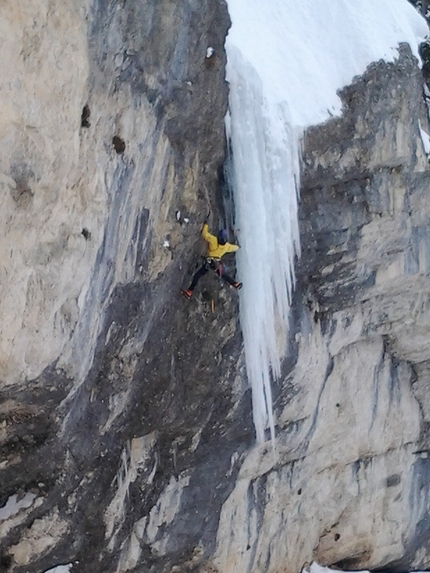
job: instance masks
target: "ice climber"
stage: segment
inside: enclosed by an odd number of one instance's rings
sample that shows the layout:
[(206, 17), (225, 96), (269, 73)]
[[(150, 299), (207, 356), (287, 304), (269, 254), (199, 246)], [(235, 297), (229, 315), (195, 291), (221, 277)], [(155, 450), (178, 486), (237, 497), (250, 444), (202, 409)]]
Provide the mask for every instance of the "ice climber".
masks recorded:
[(227, 232), (224, 228), (218, 232), (218, 237), (209, 233), (207, 221), (205, 222), (201, 231), (202, 236), (208, 244), (207, 255), (202, 266), (196, 272), (188, 289), (181, 291), (186, 298), (190, 299), (195, 288), (200, 278), (206, 274), (210, 269), (214, 270), (217, 275), (236, 289), (242, 288), (242, 283), (237, 282), (225, 272), (225, 267), (221, 261), (221, 258), (224, 254), (237, 251), (240, 246), (232, 244), (227, 241)]

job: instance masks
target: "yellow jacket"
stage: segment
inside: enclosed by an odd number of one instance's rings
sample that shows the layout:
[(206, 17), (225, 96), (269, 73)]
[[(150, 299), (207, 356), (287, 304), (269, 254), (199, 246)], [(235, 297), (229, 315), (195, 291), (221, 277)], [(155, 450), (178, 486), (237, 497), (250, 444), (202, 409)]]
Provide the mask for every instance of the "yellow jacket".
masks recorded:
[(217, 259), (221, 259), (224, 254), (237, 251), (240, 247), (238, 245), (234, 245), (227, 242), (223, 245), (219, 245), (217, 237), (209, 233), (208, 228), (208, 224), (204, 223), (202, 231), (202, 235), (205, 240), (208, 244), (208, 251), (207, 256), (211, 258)]

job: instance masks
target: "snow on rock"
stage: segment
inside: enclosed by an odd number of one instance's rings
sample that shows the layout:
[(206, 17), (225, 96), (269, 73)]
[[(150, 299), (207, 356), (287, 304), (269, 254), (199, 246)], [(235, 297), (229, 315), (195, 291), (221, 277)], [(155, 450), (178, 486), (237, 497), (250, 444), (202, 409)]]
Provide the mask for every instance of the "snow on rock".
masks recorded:
[[(339, 572), (339, 569), (332, 569), (328, 567), (324, 567), (315, 562), (314, 562), (308, 567), (310, 568), (305, 568), (303, 569), (303, 573), (315, 573), (330, 573)], [(368, 571), (363, 571), (360, 573), (368, 573)]]
[(426, 22), (406, 0), (363, 0), (359, 6), (346, 0), (274, 0), (269, 4), (262, 0), (227, 0), (233, 24), (226, 42), (228, 58), (227, 79), (230, 84), (230, 115), (226, 123), (233, 150), (233, 182), (242, 249), (238, 253), (238, 271), (244, 286), (241, 295), (241, 321), (243, 330), (248, 377), (252, 386), (254, 419), (258, 441), (264, 441), (266, 428), (270, 425), (272, 438), (274, 433), (270, 379), (279, 375), (281, 357), (285, 355), (290, 299), (294, 281), (294, 260), (300, 253), (297, 219), (297, 197), (300, 169), (300, 140), (304, 129), (341, 113), (341, 101), (337, 94), (338, 89), (351, 83), (354, 77), (363, 73), (369, 64), (380, 59), (392, 62), (398, 54), (398, 44), (407, 41), (418, 59), (418, 45), (428, 32)]
[[(312, 562), (309, 568), (305, 568), (301, 571), (304, 573), (342, 573), (342, 570), (337, 569), (333, 569), (329, 567), (326, 567), (322, 566), (315, 562)], [(369, 571), (365, 570), (363, 570), (358, 573), (369, 573)], [(414, 573), (424, 573), (418, 571)]]
[[(415, 56), (419, 59), (418, 46), (428, 33), (427, 24), (407, 0), (381, 0), (375, 3), (370, 0), (363, 0), (359, 5), (345, 0), (307, 0), (297, 3), (292, 0), (273, 0), (269, 5), (262, 0), (229, 0), (228, 5), (233, 24), (227, 39), (227, 49), (236, 48), (255, 70), (263, 84), (264, 97), (267, 102), (276, 106), (283, 102), (289, 102), (292, 124), (304, 127), (325, 121), (332, 113), (341, 113), (341, 102), (337, 94), (338, 89), (351, 83), (354, 76), (362, 74), (370, 63), (377, 60), (393, 61), (398, 55), (397, 44), (404, 42), (409, 43)], [(262, 42), (256, 42), (255, 37), (264, 38)]]
[(17, 493), (9, 497), (6, 503), (0, 510), (0, 539), (4, 539), (11, 530), (23, 523), (24, 523), (29, 514), (43, 503), (43, 498), (41, 497), (37, 498), (33, 493), (27, 492), (22, 499), (18, 500)]
[(44, 572), (45, 573), (69, 573), (70, 570), (72, 566), (71, 562), (70, 564), (64, 565), (60, 565), (50, 569)]
[(6, 520), (15, 515), (22, 509), (26, 509), (30, 507), (36, 497), (34, 493), (27, 492), (23, 498), (17, 502), (18, 496), (15, 494), (10, 497), (9, 498), (4, 506), (0, 510), (0, 521)]
[(425, 153), (428, 155), (430, 154), (430, 137), (428, 133), (420, 127), (420, 132), (421, 138), (423, 145)]

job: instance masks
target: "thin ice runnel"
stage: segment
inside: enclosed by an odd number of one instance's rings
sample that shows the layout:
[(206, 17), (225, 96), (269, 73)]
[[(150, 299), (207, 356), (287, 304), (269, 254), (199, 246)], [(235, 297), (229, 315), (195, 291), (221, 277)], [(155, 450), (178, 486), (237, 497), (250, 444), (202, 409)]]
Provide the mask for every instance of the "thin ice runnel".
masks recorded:
[(280, 376), (280, 359), (286, 348), (289, 312), (294, 281), (294, 259), (299, 253), (299, 238), (297, 214), (297, 195), (299, 176), (299, 131), (293, 129), (289, 120), (289, 111), (286, 104), (270, 104), (264, 99), (261, 81), (257, 73), (234, 47), (229, 52), (227, 78), (230, 84), (230, 115), (226, 123), (228, 136), (233, 150), (233, 182), (239, 235), (247, 247), (238, 252), (237, 260), (240, 279), (244, 284), (240, 299), (240, 310), (245, 349), (247, 373), (252, 390), (254, 424), (258, 443), (265, 441), (265, 429), (269, 426), (272, 442), (275, 437), (272, 403), (271, 380)]

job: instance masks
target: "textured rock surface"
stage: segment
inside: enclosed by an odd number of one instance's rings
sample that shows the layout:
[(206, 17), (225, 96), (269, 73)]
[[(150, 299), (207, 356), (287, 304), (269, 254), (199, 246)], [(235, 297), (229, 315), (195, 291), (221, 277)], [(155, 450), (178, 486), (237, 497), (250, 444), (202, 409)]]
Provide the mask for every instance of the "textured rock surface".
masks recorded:
[(85, 5), (76, 3), (50, 9), (49, 2), (35, 2), (29, 6), (24, 2), (4, 2), (1, 9), (0, 35), (3, 55), (1, 66), (1, 91), (2, 113), (0, 132), (2, 150), (0, 162), (1, 175), (0, 190), (2, 199), (1, 222), (1, 252), (0, 309), (2, 320), (0, 355), (0, 377), (2, 386), (35, 377), (59, 355), (75, 326), (79, 315), (78, 298), (88, 278), (86, 274), (93, 264), (96, 252), (95, 242), (87, 243), (81, 233), (82, 227), (91, 226), (101, 229), (106, 212), (106, 204), (99, 186), (93, 184), (94, 168), (89, 173), (83, 157), (79, 133), (80, 111), (85, 102), (89, 63), (87, 49), (87, 28), (83, 12)]
[[(303, 256), (299, 264), (290, 349), (276, 393), (278, 443), (275, 454), (270, 445), (254, 448), (249, 392), (245, 379), (236, 295), (207, 275), (191, 303), (178, 298), (178, 289), (188, 281), (203, 246), (197, 237), (210, 202), (213, 208), (213, 226), (223, 219), (219, 174), (225, 151), (223, 120), (227, 105), (223, 44), (229, 22), (225, 3), (191, 0), (181, 4), (167, 0), (95, 0), (64, 6), (46, 2), (3, 2), (0, 21), (2, 49), (0, 144), (2, 211), (0, 289), (3, 321), (0, 348), (0, 571), (38, 573), (59, 564), (73, 563), (72, 572), (298, 572), (306, 561), (316, 559), (325, 564), (398, 570), (429, 565), (428, 529), (429, 317), (429, 170), (418, 128), (428, 129), (420, 72), (406, 48), (396, 65), (377, 64), (344, 93), (345, 115), (307, 132), (300, 212)], [(205, 58), (209, 45), (215, 49), (213, 57)]]
[[(227, 104), (223, 44), (229, 21), (225, 3), (152, 1), (82, 3), (66, 9), (50, 2), (5, 4), (2, 36), (4, 53), (1, 98), (7, 112), (2, 117), (2, 310), (0, 434), (0, 508), (18, 499), (16, 513), (1, 513), (1, 570), (39, 572), (60, 563), (73, 562), (73, 571), (127, 571), (138, 562), (142, 571), (168, 570), (174, 564), (202, 562), (213, 549), (220, 507), (233, 487), (240, 453), (252, 443), (250, 397), (244, 381), (236, 293), (220, 287), (214, 276), (206, 277), (191, 304), (178, 296), (180, 287), (188, 280), (204, 249), (198, 233), (211, 203), (214, 227), (221, 220), (218, 176), (224, 157), (224, 117)], [(206, 58), (207, 46), (215, 48), (213, 56)]]

